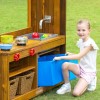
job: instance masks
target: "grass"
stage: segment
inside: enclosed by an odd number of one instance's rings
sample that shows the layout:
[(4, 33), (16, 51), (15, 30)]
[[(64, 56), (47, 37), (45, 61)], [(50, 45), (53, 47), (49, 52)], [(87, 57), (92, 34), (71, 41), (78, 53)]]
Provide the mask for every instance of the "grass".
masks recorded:
[[(99, 41), (100, 36), (99, 31), (100, 33), (100, 27), (99, 29), (100, 24), (100, 20), (99, 16), (100, 10), (99, 3), (100, 5), (100, 0), (95, 0), (97, 1), (91, 0), (67, 0), (67, 10), (66, 15), (67, 13), (67, 18), (66, 23), (67, 21), (66, 34), (67, 39), (66, 44), (67, 44), (66, 47), (67, 51), (73, 52), (76, 53), (78, 52), (77, 46), (76, 48), (75, 44), (76, 46), (76, 41), (78, 38), (78, 36), (76, 34), (76, 24), (79, 19), (89, 19), (91, 23), (91, 36), (96, 42), (100, 49), (100, 39)], [(27, 15), (26, 8), (27, 10), (26, 4), (26, 0), (18, 0), (4, 0), (0, 1), (0, 33), (2, 33), (15, 30), (20, 29), (27, 26), (26, 19), (27, 21), (26, 13)], [(58, 95), (57, 96), (56, 91), (59, 87), (53, 89), (34, 98), (32, 100), (66, 100), (99, 100), (100, 94), (99, 89), (100, 91), (100, 73), (99, 75), (100, 69), (100, 51), (98, 52), (97, 61), (97, 75), (98, 79), (97, 83), (97, 87), (96, 91), (92, 92), (87, 92), (83, 95), (80, 97), (73, 97), (70, 93), (63, 95)], [(71, 80), (72, 88), (73, 90), (75, 83), (76, 85), (77, 80), (73, 80), (72, 82)], [(5, 4), (6, 2), (6, 6)], [(9, 9), (6, 9), (7, 8)]]
[(13, 31), (27, 27), (27, 0), (0, 0), (0, 34)]

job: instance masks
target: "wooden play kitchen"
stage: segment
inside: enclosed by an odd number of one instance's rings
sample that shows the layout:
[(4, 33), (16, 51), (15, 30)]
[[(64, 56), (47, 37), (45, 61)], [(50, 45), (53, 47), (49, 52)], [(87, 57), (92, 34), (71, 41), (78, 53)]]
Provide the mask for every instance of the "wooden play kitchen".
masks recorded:
[[(0, 100), (28, 100), (52, 88), (56, 86), (44, 87), (39, 87), (38, 84), (38, 57), (45, 55), (54, 54), (58, 54), (65, 53), (66, 37), (66, 0), (28, 0), (28, 27), (24, 29), (15, 31), (16, 32), (5, 33), (8, 35), (13, 35), (14, 39), (14, 40), (20, 36), (27, 36), (28, 38), (28, 40), (26, 44), (22, 45), (17, 45), (17, 43), (14, 43), (12, 48), (8, 51), (9, 50), (0, 50)], [(42, 38), (41, 40), (38, 36), (36, 37), (40, 39), (32, 39), (28, 37), (28, 34), (32, 35), (35, 32), (44, 34), (48, 34), (49, 36), (48, 38), (44, 39), (41, 37)], [(60, 83), (55, 86), (62, 84)], [(24, 39), (20, 40), (23, 41), (23, 40)], [(30, 87), (31, 85), (32, 87), (32, 88)], [(18, 85), (18, 90), (17, 88)], [(17, 90), (17, 94), (16, 92)]]

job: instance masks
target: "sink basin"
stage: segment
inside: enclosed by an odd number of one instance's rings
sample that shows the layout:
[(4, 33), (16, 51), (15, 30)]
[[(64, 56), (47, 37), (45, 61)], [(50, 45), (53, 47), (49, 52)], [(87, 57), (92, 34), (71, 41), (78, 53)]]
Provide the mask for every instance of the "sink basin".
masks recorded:
[(39, 36), (38, 38), (33, 38), (32, 35), (34, 33), (28, 33), (30, 34), (26, 34), (24, 35), (28, 37), (28, 39), (35, 40), (40, 40), (40, 41), (48, 39), (53, 38), (59, 35), (57, 34), (45, 33), (39, 33), (38, 32)]

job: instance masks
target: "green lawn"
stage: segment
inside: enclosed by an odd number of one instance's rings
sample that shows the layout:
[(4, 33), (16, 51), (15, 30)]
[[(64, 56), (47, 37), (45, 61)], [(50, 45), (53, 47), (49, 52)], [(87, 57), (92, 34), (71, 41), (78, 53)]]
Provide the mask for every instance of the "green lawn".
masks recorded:
[[(76, 34), (76, 24), (79, 19), (83, 19), (85, 18), (90, 20), (91, 24), (91, 37), (93, 37), (100, 49), (100, 39), (99, 41), (100, 36), (99, 31), (100, 33), (100, 6), (100, 0), (95, 0), (97, 1), (91, 0), (67, 0), (67, 10), (66, 15), (67, 13), (67, 18), (66, 23), (67, 21), (66, 32), (66, 38), (67, 36), (66, 45), (67, 43), (66, 47), (67, 51), (68, 51), (76, 53), (78, 52), (77, 46), (76, 48), (75, 44), (76, 46), (76, 41), (78, 38), (78, 36)], [(27, 10), (26, 4), (26, 0), (1, 0), (0, 3), (0, 34), (6, 32), (18, 29), (25, 28), (27, 25), (26, 21), (27, 19), (26, 14), (27, 16), (26, 8)], [(100, 51), (98, 52), (97, 61), (97, 77), (98, 75), (97, 87), (96, 91), (92, 92), (87, 92), (83, 95), (80, 97), (73, 97), (70, 93), (63, 95), (58, 95), (57, 96), (56, 91), (59, 87), (55, 88), (54, 89), (40, 95), (35, 98), (31, 99), (34, 100), (99, 100), (100, 96), (100, 73), (99, 75), (100, 69)], [(76, 84), (77, 80), (73, 80), (72, 82), (71, 80), (72, 88), (72, 90), (75, 84)]]
[(0, 0), (0, 34), (7, 32), (13, 31), (27, 27), (27, 0)]

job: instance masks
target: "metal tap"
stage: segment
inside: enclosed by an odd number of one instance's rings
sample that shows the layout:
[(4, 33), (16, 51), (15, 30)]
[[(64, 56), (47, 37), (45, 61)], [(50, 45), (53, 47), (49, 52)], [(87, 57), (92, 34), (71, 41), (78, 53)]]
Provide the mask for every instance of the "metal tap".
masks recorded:
[(44, 19), (41, 19), (39, 23), (39, 28), (42, 29), (43, 22), (45, 21), (45, 23), (51, 23), (51, 16), (49, 16), (45, 15)]

